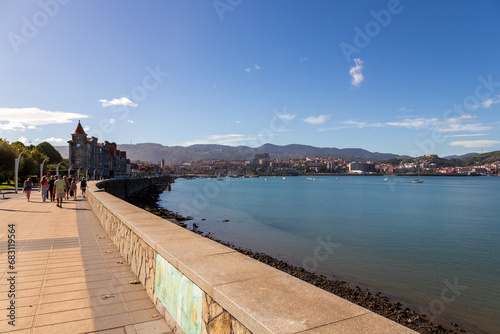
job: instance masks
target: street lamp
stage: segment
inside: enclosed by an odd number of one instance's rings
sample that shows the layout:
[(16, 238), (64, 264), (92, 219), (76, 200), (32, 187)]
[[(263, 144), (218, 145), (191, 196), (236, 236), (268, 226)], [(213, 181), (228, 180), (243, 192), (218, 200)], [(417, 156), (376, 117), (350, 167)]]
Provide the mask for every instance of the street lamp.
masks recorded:
[(97, 169), (94, 169), (93, 176), (94, 181), (96, 178), (96, 173)]
[(56, 170), (56, 175), (59, 176), (59, 166), (64, 162), (61, 162), (57, 165)]
[(72, 166), (73, 166), (75, 165), (70, 165), (68, 169), (68, 179), (70, 176), (70, 171)]
[(20, 158), (23, 153), (27, 151), (28, 150), (23, 150), (19, 155), (17, 159), (15, 159), (15, 192), (17, 195), (18, 191), (18, 176), (19, 166)]
[(43, 168), (45, 161), (49, 159), (50, 158), (45, 158), (40, 166), (40, 182), (41, 182), (43, 175)]
[(79, 180), (79, 176), (80, 170), (82, 167), (79, 167), (77, 171), (77, 180)]
[(91, 167), (88, 167), (85, 172), (86, 178), (88, 179), (89, 178), (88, 173), (88, 172), (90, 168)]

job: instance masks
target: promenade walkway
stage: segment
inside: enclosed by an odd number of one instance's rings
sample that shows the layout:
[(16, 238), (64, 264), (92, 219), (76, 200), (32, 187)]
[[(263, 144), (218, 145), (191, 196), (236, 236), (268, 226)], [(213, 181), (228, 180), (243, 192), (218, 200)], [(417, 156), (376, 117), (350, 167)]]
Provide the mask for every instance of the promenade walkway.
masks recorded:
[[(144, 288), (141, 284), (129, 284), (136, 278), (100, 225), (86, 201), (79, 197), (77, 201), (64, 201), (62, 209), (49, 201), (42, 203), (40, 192), (34, 191), (29, 203), (23, 193), (15, 194), (11, 190), (0, 203), (0, 333), (127, 333), (171, 333), (164, 319), (159, 315)], [(15, 263), (13, 268), (9, 268), (7, 249), (9, 235), (15, 235)], [(15, 327), (9, 324), (8, 311), (11, 301), (15, 301)], [(9, 231), (9, 224), (15, 224), (14, 230)], [(8, 281), (14, 275), (16, 280)], [(15, 291), (15, 297), (8, 291)]]

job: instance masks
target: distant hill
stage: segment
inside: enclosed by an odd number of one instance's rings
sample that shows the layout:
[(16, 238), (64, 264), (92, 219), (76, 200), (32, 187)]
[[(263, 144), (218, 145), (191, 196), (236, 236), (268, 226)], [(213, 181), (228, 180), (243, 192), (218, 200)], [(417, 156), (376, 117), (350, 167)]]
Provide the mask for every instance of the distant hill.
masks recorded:
[(500, 151), (494, 151), (492, 152), (478, 154), (460, 159), (464, 165), (481, 165), (491, 163), (498, 161), (500, 161)]
[(366, 150), (357, 148), (346, 148), (342, 149), (334, 148), (322, 148), (311, 146), (294, 144), (283, 146), (269, 144), (265, 144), (257, 148), (253, 148), (246, 146), (241, 146), (235, 147), (222, 145), (206, 144), (191, 145), (186, 147), (180, 146), (164, 146), (160, 144), (150, 143), (140, 143), (138, 144), (119, 144), (118, 149), (127, 151), (127, 156), (132, 160), (136, 160), (157, 162), (164, 158), (166, 163), (173, 163), (212, 159), (231, 160), (244, 160), (253, 159), (254, 155), (258, 153), (269, 153), (272, 159), (301, 158), (330, 157), (361, 161), (378, 161), (385, 160), (400, 156), (388, 153), (370, 152)]
[(460, 159), (465, 158), (471, 156), (477, 155), (480, 153), (474, 152), (473, 153), (469, 153), (461, 155), (452, 155), (442, 157), (445, 159)]

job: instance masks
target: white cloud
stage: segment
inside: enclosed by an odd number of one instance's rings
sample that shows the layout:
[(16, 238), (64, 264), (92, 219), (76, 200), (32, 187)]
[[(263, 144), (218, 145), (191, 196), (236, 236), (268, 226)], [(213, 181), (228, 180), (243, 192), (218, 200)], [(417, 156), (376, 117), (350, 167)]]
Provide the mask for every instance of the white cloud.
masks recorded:
[(303, 119), (303, 121), (310, 124), (315, 125), (323, 124), (325, 121), (331, 117), (331, 113), (330, 115), (326, 115), (322, 114), (323, 115), (315, 116), (311, 116), (305, 119)]
[(236, 119), (235, 123), (240, 124), (241, 124), (241, 121), (237, 120)]
[(450, 143), (449, 145), (454, 146), (459, 146), (471, 148), (486, 147), (492, 147), (500, 143), (500, 141), (492, 140), (477, 140), (473, 141), (455, 141)]
[(261, 69), (259, 65), (255, 64), (254, 68), (256, 69), (254, 70), (260, 70)]
[(283, 119), (289, 121), (293, 120), (296, 116), (295, 114), (291, 114), (285, 113), (287, 114), (283, 113), (284, 114), (279, 113), (281, 114), (276, 114), (277, 117), (281, 119)]
[(247, 72), (251, 72), (251, 68), (246, 68), (245, 71)]
[(122, 97), (120, 98), (116, 98), (109, 101), (105, 99), (101, 99), (97, 101), (102, 103), (102, 107), (117, 106), (127, 106), (136, 107), (139, 105), (135, 103), (134, 103), (126, 97)]
[(449, 135), (443, 136), (447, 138), (456, 137), (467, 137), (484, 136), (488, 134), (459, 134), (457, 135)]
[(36, 126), (34, 125), (29, 125), (27, 128), (31, 130), (32, 129), (36, 129)]
[(26, 137), (22, 136), (23, 137), (19, 137), (18, 140), (20, 142), (24, 144), (24, 145), (28, 145), (31, 144), (31, 141), (28, 141), (28, 139)]
[(497, 104), (500, 103), (500, 95), (497, 95), (496, 98), (491, 98), (483, 100), (479, 105), (471, 105), (471, 107), (475, 109), (480, 108), (490, 108), (493, 104)]
[(116, 122), (116, 120), (111, 118), (110, 121), (109, 119), (110, 124), (115, 124)]
[(463, 115), (459, 117), (459, 119), (468, 120), (475, 119), (478, 117), (475, 115)]
[(445, 126), (447, 127), (438, 128), (437, 131), (444, 132), (449, 132), (470, 131), (477, 132), (482, 131), (487, 131), (492, 129), (492, 127), (490, 126), (485, 126), (479, 123), (471, 124), (462, 124), (452, 123)]
[(241, 134), (228, 134), (226, 135), (211, 135), (203, 139), (187, 142), (182, 145), (187, 146), (198, 144), (209, 144), (230, 145), (241, 144), (250, 141), (254, 141), (258, 138)]
[(46, 138), (44, 141), (52, 143), (67, 143), (67, 141), (61, 138), (49, 137), (51, 138)]
[(402, 127), (420, 129), (427, 128), (431, 126), (439, 124), (438, 123), (438, 119), (436, 118), (427, 119), (425, 118), (418, 118), (412, 119), (408, 118), (406, 119), (405, 119), (401, 122), (391, 122), (385, 123), (388, 125), (398, 127)]
[(410, 112), (414, 111), (414, 109), (410, 109), (405, 107), (402, 107), (397, 110), (399, 111), (406, 112)]
[(302, 64), (302, 62), (306, 62), (308, 59), (308, 57), (299, 57), (299, 60)]
[(25, 131), (26, 128), (31, 129), (39, 125), (57, 124), (72, 123), (72, 119), (79, 119), (88, 118), (88, 116), (83, 114), (71, 113), (59, 111), (54, 111), (40, 110), (42, 109), (31, 107), (33, 108), (0, 108), (0, 122), (7, 122), (5, 123), (0, 123), (0, 131)]
[(127, 123), (134, 124), (134, 121), (132, 120), (127, 120)]
[(364, 77), (361, 71), (363, 68), (363, 63), (361, 59), (357, 58), (355, 60), (354, 58), (355, 66), (351, 67), (349, 71), (349, 73), (351, 76), (351, 85), (355, 87), (359, 87), (359, 86), (364, 79)]
[(84, 131), (87, 132), (91, 129), (90, 128), (89, 126), (84, 126)]

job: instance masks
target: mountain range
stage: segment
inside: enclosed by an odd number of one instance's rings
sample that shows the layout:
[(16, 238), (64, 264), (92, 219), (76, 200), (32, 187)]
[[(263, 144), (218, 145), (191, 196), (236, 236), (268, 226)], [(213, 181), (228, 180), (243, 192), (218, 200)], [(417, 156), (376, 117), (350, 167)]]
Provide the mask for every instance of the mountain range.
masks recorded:
[[(156, 163), (164, 158), (166, 164), (172, 163), (187, 162), (201, 160), (217, 159), (224, 160), (250, 160), (254, 158), (255, 154), (262, 153), (268, 153), (271, 159), (304, 158), (317, 158), (321, 157), (326, 158), (341, 158), (353, 161), (381, 161), (399, 157), (404, 158), (408, 157), (389, 153), (372, 152), (358, 148), (345, 148), (341, 149), (332, 147), (317, 147), (305, 145), (293, 144), (283, 146), (271, 144), (265, 144), (257, 148), (253, 148), (246, 146), (239, 146), (235, 147), (222, 145), (208, 144), (200, 144), (188, 146), (166, 146), (155, 143), (140, 143), (136, 144), (119, 144), (117, 149), (127, 151), (127, 157), (132, 161), (148, 161)], [(67, 158), (68, 146), (56, 146), (63, 157)]]

